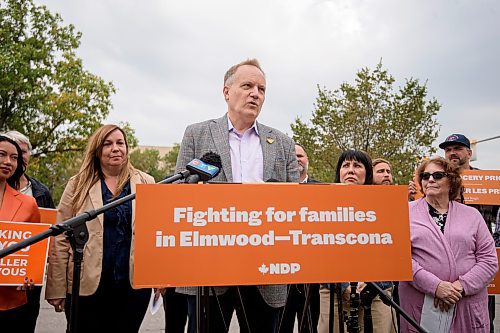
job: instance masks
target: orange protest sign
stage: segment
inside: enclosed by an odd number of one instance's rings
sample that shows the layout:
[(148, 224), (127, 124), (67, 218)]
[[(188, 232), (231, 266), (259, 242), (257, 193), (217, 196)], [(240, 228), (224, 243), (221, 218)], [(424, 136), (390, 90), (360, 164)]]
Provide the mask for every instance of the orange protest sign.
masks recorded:
[[(35, 285), (42, 285), (45, 273), (47, 254), (48, 252), (49, 240), (48, 238), (41, 241), (10, 255), (0, 259), (0, 285), (8, 286), (9, 285), (23, 285), (25, 277), (32, 279)], [(0, 221), (0, 250), (46, 230), (51, 225), (39, 223), (11, 222), (4, 222)]]
[(322, 282), (408, 280), (412, 279), (407, 192), (405, 186), (346, 186), (330, 184), (196, 184), (192, 185), (141, 185), (137, 186), (134, 255), (134, 287), (173, 286), (198, 286), (272, 284)]
[(465, 204), (500, 205), (500, 170), (468, 170), (461, 173), (464, 189), (464, 200)]
[[(492, 282), (489, 284), (488, 289), (488, 294), (493, 295), (500, 294), (500, 274), (497, 273)], [(500, 265), (500, 248), (496, 248), (497, 256), (497, 260), (499, 260), (499, 267)]]
[(56, 218), (57, 210), (55, 209), (47, 208), (43, 208), (39, 207), (40, 217), (40, 222), (43, 223), (55, 224), (56, 222)]

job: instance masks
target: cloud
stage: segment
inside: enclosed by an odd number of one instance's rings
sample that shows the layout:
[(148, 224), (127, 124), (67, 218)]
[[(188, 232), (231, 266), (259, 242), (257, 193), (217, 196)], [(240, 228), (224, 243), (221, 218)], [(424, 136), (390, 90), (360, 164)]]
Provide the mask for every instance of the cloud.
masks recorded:
[[(204, 1), (115, 1), (105, 0), (93, 2), (78, 0), (73, 1), (37, 0), (39, 4), (46, 4), (51, 11), (61, 13), (65, 22), (74, 24), (83, 34), (81, 46), (78, 53), (87, 69), (116, 84), (118, 92), (113, 98), (114, 108), (108, 121), (128, 121), (135, 129), (141, 144), (170, 145), (181, 140), (186, 125), (222, 115), (226, 108), (222, 95), (222, 80), (224, 72), (233, 64), (250, 57), (258, 57), (266, 73), (268, 82), (267, 99), (259, 120), (288, 133), (295, 117), (310, 118), (317, 92), (316, 84), (335, 90), (344, 81), (353, 82), (357, 71), (364, 67), (373, 68), (382, 58), (384, 65), (401, 85), (405, 78), (413, 77), (427, 83), (430, 97), (435, 97), (443, 106), (438, 117), (442, 127), (437, 143), (453, 132), (460, 132), (477, 139), (499, 135), (500, 96), (498, 92), (500, 45), (499, 2), (492, 0), (403, 1), (323, 0), (260, 0), (245, 2), (224, 0)], [(480, 144), (478, 167), (496, 169), (500, 168), (499, 140)]]

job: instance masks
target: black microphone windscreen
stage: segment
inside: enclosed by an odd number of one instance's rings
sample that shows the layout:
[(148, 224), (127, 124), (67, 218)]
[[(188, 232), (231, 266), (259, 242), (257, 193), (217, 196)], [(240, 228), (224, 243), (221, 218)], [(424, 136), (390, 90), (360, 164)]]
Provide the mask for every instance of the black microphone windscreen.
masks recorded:
[(197, 174), (193, 174), (195, 175), (190, 175), (185, 179), (185, 183), (190, 184), (195, 184), (199, 182), (200, 180), (200, 176)]
[(272, 182), (270, 183), (281, 182), (279, 180), (272, 178), (269, 179), (264, 182)]
[(222, 164), (220, 155), (216, 153), (212, 152), (207, 152), (209, 153), (205, 153), (200, 159), (202, 161), (213, 166), (216, 166), (219, 170), (215, 176), (214, 177), (219, 173), (222, 168)]

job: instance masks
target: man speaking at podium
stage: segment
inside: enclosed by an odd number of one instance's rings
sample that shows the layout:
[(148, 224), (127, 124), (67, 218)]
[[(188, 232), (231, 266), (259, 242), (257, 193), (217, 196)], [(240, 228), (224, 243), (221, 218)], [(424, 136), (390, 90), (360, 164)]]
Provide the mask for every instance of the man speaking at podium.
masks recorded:
[[(176, 166), (176, 172), (182, 170), (191, 160), (211, 151), (220, 154), (223, 169), (213, 181), (242, 183), (272, 180), (282, 182), (299, 182), (299, 175), (294, 143), (289, 137), (279, 131), (256, 121), (265, 99), (266, 85), (265, 75), (256, 59), (249, 59), (233, 66), (225, 73), (224, 80), (223, 95), (227, 104), (227, 113), (223, 117), (187, 126), (180, 148)], [(286, 301), (286, 285), (267, 285), (261, 286), (217, 287), (215, 289), (222, 313), (214, 296), (210, 296), (209, 332), (227, 332), (233, 311), (236, 309), (241, 332), (248, 332), (247, 321), (251, 332), (277, 332), (279, 323), (279, 313)], [(177, 292), (188, 294), (189, 333), (194, 333), (196, 329), (196, 287), (180, 287)], [(241, 294), (244, 312), (239, 301), (239, 291)]]

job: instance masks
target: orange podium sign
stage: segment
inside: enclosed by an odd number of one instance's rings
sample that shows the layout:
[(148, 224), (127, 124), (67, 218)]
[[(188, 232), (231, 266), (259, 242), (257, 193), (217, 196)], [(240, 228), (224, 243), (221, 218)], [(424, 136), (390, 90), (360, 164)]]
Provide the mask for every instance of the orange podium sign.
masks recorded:
[[(48, 238), (41, 241), (12, 254), (0, 259), (0, 285), (9, 286), (22, 285), (26, 277), (33, 280), (34, 285), (42, 285), (45, 272), (47, 256), (49, 245), (49, 240)], [(46, 231), (50, 225), (39, 223), (10, 222), (0, 222), (0, 250), (41, 232)]]
[(246, 285), (354, 281), (412, 280), (407, 191), (407, 186), (347, 186), (332, 184), (265, 184), (250, 184), (137, 185), (134, 249), (134, 287)]
[(464, 190), (464, 198), (465, 204), (500, 205), (500, 170), (468, 170), (461, 173)]
[[(496, 295), (500, 294), (500, 274), (497, 273), (492, 282), (489, 284), (488, 289), (488, 294), (492, 295)], [(499, 260), (499, 267), (500, 265), (500, 248), (496, 248), (497, 256), (497, 260)]]

